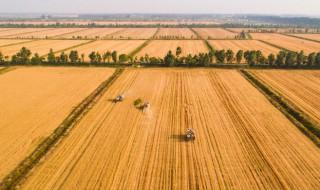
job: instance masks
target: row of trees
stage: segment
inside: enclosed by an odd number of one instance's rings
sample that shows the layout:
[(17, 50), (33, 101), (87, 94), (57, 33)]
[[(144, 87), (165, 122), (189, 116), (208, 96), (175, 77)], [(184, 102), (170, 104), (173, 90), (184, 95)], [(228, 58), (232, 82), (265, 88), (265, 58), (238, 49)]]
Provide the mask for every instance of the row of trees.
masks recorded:
[[(213, 63), (224, 64), (237, 64), (246, 63), (251, 66), (258, 65), (281, 66), (298, 66), (302, 65), (307, 66), (320, 66), (320, 52), (316, 53), (305, 54), (303, 51), (297, 52), (285, 51), (281, 51), (277, 54), (269, 54), (266, 58), (261, 51), (246, 51), (240, 50), (236, 52), (230, 49), (228, 50), (212, 50), (207, 53), (201, 53), (194, 55), (189, 54), (186, 56), (182, 56), (183, 51), (181, 47), (177, 47), (176, 52), (170, 51), (162, 58), (158, 57), (152, 57), (146, 54), (146, 55), (139, 57), (135, 57), (125, 54), (118, 55), (118, 51), (108, 51), (101, 54), (98, 52), (93, 51), (88, 56), (90, 64), (130, 63), (135, 64), (139, 63), (144, 64), (163, 64), (169, 66), (187, 65), (188, 66), (208, 66)], [(53, 64), (77, 64), (86, 63), (85, 54), (79, 54), (79, 52), (75, 50), (71, 51), (67, 54), (63, 51), (58, 55), (51, 49), (47, 56), (40, 56), (36, 52), (33, 56), (29, 49), (23, 47), (20, 51), (11, 57), (5, 56), (0, 52), (0, 63), (27, 64), (29, 63), (34, 64), (48, 63)]]

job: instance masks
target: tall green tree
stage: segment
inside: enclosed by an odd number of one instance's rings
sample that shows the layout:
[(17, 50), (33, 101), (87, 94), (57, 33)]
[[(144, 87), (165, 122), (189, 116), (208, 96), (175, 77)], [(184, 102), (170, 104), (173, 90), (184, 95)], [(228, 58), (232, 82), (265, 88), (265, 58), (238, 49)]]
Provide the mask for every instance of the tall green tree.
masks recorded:
[(268, 59), (268, 64), (271, 66), (275, 64), (275, 62), (276, 58), (274, 54), (270, 53), (272, 54), (269, 54)]
[(5, 61), (3, 53), (0, 51), (0, 64), (3, 64)]
[(79, 55), (77, 50), (74, 50), (70, 52), (69, 55), (69, 59), (72, 64), (74, 64), (78, 62), (79, 60)]
[(226, 55), (225, 50), (218, 50), (217, 52), (216, 50), (216, 55), (215, 55), (217, 62), (221, 64), (225, 63), (225, 61)]
[(43, 62), (44, 58), (39, 56), (38, 52), (37, 54), (36, 52), (33, 57), (31, 59), (31, 63), (34, 64), (41, 64)]
[(95, 51), (91, 52), (89, 55), (90, 63), (97, 63), (97, 56)]
[(234, 52), (230, 49), (228, 49), (226, 53), (226, 57), (227, 63), (232, 64), (234, 57)]
[(316, 62), (316, 53), (311, 53), (308, 55), (307, 64), (309, 66), (314, 66)]
[(297, 56), (297, 65), (299, 65), (304, 64), (306, 60), (306, 55), (305, 57), (304, 51), (300, 51)]
[(244, 54), (243, 50), (239, 50), (236, 55), (236, 61), (239, 65), (240, 64), (243, 58), (243, 54)]
[(288, 66), (292, 66), (296, 64), (297, 62), (297, 53), (293, 52), (289, 52), (286, 54), (285, 65)]
[(317, 52), (316, 59), (316, 65), (319, 66), (320, 66), (320, 51), (318, 54)]
[(181, 47), (177, 47), (176, 52), (176, 57), (179, 57), (182, 53), (182, 48)]
[(172, 51), (169, 51), (165, 57), (164, 58), (164, 64), (170, 66), (175, 66), (175, 57), (172, 53)]
[(111, 55), (112, 57), (113, 62), (116, 63), (118, 62), (118, 56), (117, 51), (113, 51)]
[(280, 66), (285, 64), (286, 52), (285, 51), (281, 51), (277, 54), (276, 63), (279, 67)]
[(55, 55), (52, 48), (51, 50), (50, 48), (50, 50), (47, 56), (47, 61), (52, 64), (56, 63), (56, 59)]

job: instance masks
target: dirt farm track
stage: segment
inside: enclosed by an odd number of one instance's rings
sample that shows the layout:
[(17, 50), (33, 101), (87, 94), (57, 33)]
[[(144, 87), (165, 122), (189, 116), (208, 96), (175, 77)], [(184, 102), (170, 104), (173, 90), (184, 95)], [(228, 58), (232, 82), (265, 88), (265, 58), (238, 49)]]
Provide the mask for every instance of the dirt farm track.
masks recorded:
[[(302, 133), (253, 86), (236, 70), (208, 69), (156, 69), (126, 69), (115, 82), (73, 129), (32, 171), (20, 185), (19, 189), (165, 189), (318, 189), (320, 185), (320, 149)], [(133, 107), (133, 101), (138, 98), (151, 102), (151, 107), (143, 112)], [(189, 142), (184, 141), (184, 133), (187, 128), (193, 128), (196, 132), (196, 140)], [(125, 98), (123, 102), (115, 104), (111, 101), (117, 94), (124, 94)]]

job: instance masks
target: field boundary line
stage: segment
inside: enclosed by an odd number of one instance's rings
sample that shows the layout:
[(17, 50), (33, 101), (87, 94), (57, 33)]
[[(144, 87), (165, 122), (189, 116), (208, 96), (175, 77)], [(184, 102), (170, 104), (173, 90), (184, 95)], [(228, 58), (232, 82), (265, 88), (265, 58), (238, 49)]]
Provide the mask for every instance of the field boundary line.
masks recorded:
[(196, 34), (197, 38), (201, 40), (203, 40), (203, 41), (207, 47), (209, 51), (214, 51), (214, 47), (210, 44), (208, 40), (203, 38), (196, 30), (193, 29), (195, 28), (190, 28), (191, 31)]
[[(0, 48), (12, 46), (17, 45), (28, 43), (38, 41), (38, 39), (32, 39), (34, 40), (30, 39), (29, 40), (22, 42), (13, 43), (0, 46)], [(13, 39), (11, 40), (15, 40), (17, 39)]]
[(295, 52), (291, 50), (285, 48), (271, 43), (263, 40), (257, 39), (252, 39), (255, 40), (259, 41), (268, 45), (276, 48), (287, 52)]
[[(73, 45), (75, 46), (68, 47), (60, 50), (54, 51), (52, 52), (55, 54), (70, 50), (74, 48), (75, 48), (89, 44), (94, 42), (98, 40), (89, 40), (89, 41), (81, 43), (82, 44)], [(41, 57), (45, 57), (48, 56), (49, 52), (46, 54), (41, 56)], [(84, 39), (83, 41), (85, 41)]]
[(282, 35), (295, 38), (305, 40), (314, 42), (319, 43), (320, 43), (320, 41), (319, 40), (311, 39), (299, 36), (297, 36), (289, 34), (281, 33)]
[(320, 148), (320, 134), (319, 125), (311, 118), (299, 108), (295, 104), (284, 97), (283, 96), (261, 80), (251, 72), (246, 70), (241, 69), (240, 72), (244, 78), (245, 78), (255, 87), (280, 111), (305, 135), (318, 147)]
[(117, 68), (114, 73), (103, 82), (88, 96), (71, 111), (71, 112), (58, 127), (54, 130), (52, 134), (47, 137), (35, 148), (33, 152), (17, 165), (17, 167), (10, 172), (3, 180), (0, 184), (0, 190), (6, 190), (15, 189), (16, 187), (29, 173), (39, 162), (51, 149), (52, 147), (56, 146), (61, 139), (77, 124), (81, 118), (87, 114), (89, 110), (93, 107), (102, 96), (124, 71), (124, 68)]

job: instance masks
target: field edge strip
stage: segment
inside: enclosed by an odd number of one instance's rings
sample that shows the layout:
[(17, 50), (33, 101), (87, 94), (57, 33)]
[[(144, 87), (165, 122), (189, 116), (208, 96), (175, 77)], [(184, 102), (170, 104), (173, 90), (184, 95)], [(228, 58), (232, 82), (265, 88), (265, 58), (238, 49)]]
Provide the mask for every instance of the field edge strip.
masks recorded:
[(293, 51), (280, 46), (274, 44), (266, 41), (265, 40), (257, 39), (253, 39), (259, 41), (263, 43), (276, 48), (287, 52), (295, 52)]
[(46, 154), (50, 151), (52, 147), (56, 146), (56, 145), (75, 125), (95, 104), (99, 99), (108, 89), (124, 71), (124, 68), (117, 68), (112, 76), (108, 77), (108, 79), (103, 82), (88, 96), (79, 104), (78, 104), (64, 120), (53, 132), (53, 133), (44, 139), (31, 154), (18, 164), (18, 166), (14, 169), (6, 176), (5, 176), (0, 184), (0, 190), (7, 190), (14, 189), (29, 173)]
[(240, 68), (240, 72), (245, 79), (246, 79), (264, 95), (270, 102), (290, 120), (295, 126), (313, 142), (316, 146), (320, 148), (320, 131), (315, 121), (309, 117), (293, 103), (285, 98), (274, 90), (269, 86), (260, 80), (252, 73), (248, 71), (241, 69)]
[(3, 67), (5, 68), (1, 68), (0, 71), (0, 75), (3, 74), (4, 74), (11, 71), (15, 70), (17, 68), (11, 67)]

